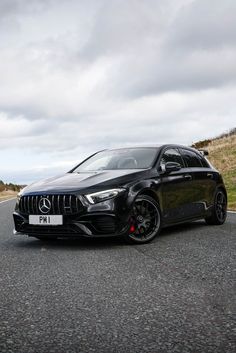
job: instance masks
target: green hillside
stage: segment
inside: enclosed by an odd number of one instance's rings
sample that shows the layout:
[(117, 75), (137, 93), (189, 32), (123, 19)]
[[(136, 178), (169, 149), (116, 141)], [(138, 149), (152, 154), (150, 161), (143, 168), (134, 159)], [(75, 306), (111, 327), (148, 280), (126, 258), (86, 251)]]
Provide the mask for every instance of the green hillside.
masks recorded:
[(8, 199), (15, 197), (22, 187), (21, 185), (17, 185), (12, 183), (4, 183), (1, 179), (0, 181), (0, 201)]
[(217, 138), (200, 141), (193, 144), (193, 147), (198, 148), (206, 148), (209, 153), (208, 159), (214, 166), (217, 169), (222, 173), (224, 179), (228, 194), (228, 208), (232, 210), (236, 210), (236, 127), (228, 133), (223, 134)]

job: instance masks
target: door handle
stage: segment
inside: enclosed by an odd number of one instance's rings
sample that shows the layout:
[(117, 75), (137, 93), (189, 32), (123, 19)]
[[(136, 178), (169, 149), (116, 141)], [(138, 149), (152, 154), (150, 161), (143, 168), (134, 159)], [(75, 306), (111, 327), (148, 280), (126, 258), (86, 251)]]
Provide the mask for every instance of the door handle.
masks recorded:
[(207, 177), (212, 179), (213, 178), (213, 174), (211, 173), (207, 173)]
[(185, 174), (184, 177), (185, 179), (190, 180), (192, 179), (192, 176), (189, 174)]

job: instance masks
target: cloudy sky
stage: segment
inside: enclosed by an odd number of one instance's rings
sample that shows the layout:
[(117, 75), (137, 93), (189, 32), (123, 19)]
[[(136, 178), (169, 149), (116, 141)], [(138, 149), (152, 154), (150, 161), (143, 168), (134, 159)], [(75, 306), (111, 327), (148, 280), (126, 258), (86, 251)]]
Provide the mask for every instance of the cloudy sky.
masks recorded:
[(172, 142), (186, 144), (219, 134), (235, 127), (236, 105), (236, 0), (93, 0), (0, 0), (0, 179), (21, 183), (28, 183), (34, 180), (66, 171), (94, 151), (105, 148), (153, 142), (158, 143)]

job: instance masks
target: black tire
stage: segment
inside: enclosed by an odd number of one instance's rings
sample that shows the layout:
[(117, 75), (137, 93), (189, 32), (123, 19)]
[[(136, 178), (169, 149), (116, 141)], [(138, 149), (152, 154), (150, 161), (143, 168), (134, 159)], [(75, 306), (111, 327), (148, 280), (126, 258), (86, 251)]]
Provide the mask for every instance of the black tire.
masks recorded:
[(227, 198), (225, 193), (222, 189), (218, 189), (216, 192), (214, 200), (214, 204), (213, 206), (212, 213), (209, 217), (205, 218), (206, 223), (210, 225), (221, 225), (225, 222), (227, 215)]
[(142, 244), (147, 243), (154, 239), (160, 232), (162, 223), (161, 211), (159, 206), (157, 202), (151, 197), (146, 195), (139, 195), (135, 200), (133, 204), (131, 217), (130, 220), (130, 224), (129, 229), (125, 237), (126, 241), (131, 244)]

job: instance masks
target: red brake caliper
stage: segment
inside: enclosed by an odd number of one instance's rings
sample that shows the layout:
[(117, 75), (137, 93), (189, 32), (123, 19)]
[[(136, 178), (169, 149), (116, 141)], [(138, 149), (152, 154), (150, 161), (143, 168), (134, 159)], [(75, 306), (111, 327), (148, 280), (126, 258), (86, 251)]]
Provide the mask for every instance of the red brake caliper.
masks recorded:
[(132, 224), (131, 223), (130, 229), (130, 233), (134, 233), (135, 231), (135, 226)]

